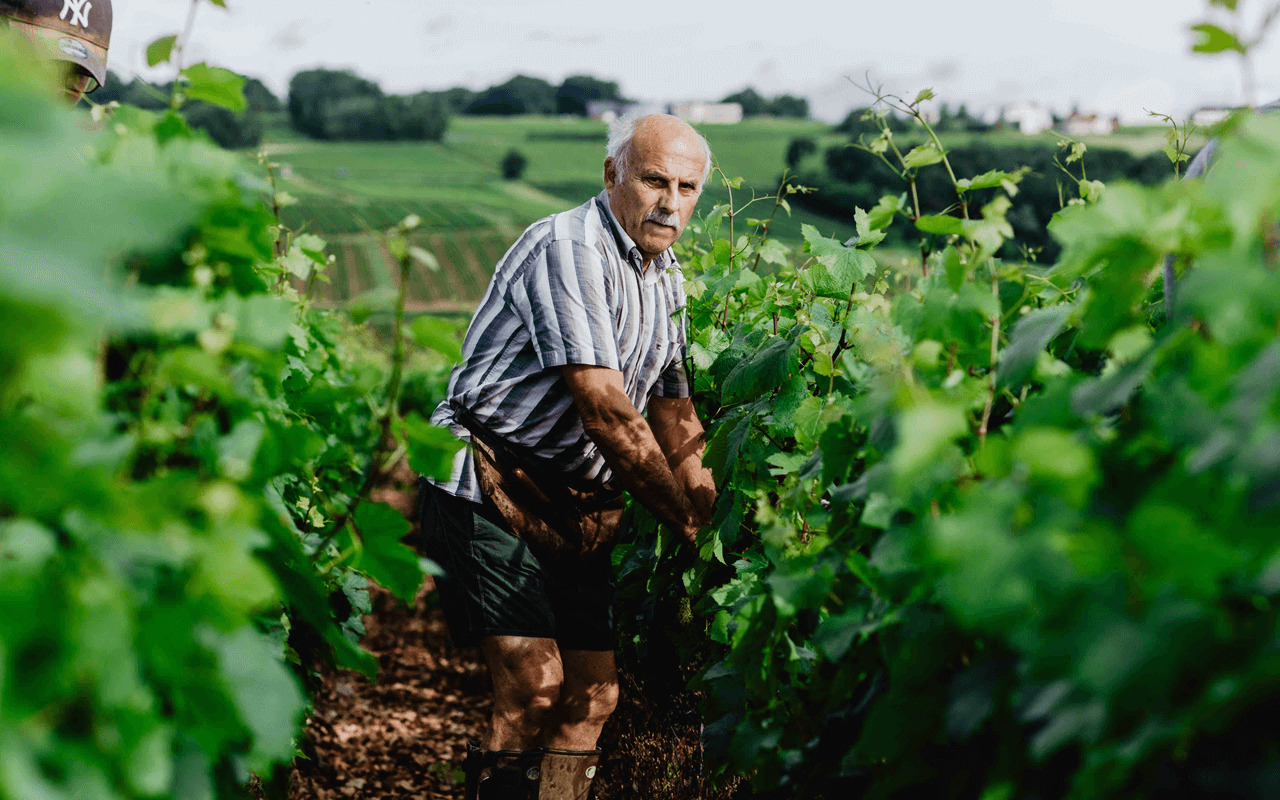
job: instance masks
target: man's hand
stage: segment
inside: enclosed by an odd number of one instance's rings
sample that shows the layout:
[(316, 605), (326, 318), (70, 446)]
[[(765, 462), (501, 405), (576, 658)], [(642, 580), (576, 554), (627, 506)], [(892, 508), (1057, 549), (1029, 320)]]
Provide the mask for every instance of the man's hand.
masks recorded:
[[(594, 442), (620, 483), (657, 516), (693, 544), (697, 531), (709, 519), (710, 502), (714, 500), (714, 485), (710, 487), (711, 500), (707, 500), (709, 476), (685, 475), (684, 458), (675, 463), (683, 475), (679, 480), (673, 472), (670, 456), (655, 437), (655, 432), (636, 409), (625, 392), (622, 373), (608, 368), (578, 365), (561, 366), (561, 373), (571, 393), (588, 437)], [(701, 469), (699, 444), (695, 442), (688, 449), (699, 453), (697, 466)]]
[(672, 398), (652, 397), (648, 407), (648, 420), (656, 441), (666, 456), (674, 477), (693, 507), (696, 529), (704, 526), (710, 522), (717, 492), (711, 471), (703, 466), (702, 458), (705, 447), (704, 430), (696, 415), (691, 398)]

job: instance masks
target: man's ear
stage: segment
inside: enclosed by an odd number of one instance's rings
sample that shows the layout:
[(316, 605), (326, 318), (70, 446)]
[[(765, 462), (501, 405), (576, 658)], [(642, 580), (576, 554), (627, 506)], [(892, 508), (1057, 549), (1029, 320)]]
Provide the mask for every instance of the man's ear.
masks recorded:
[(604, 181), (606, 189), (611, 191), (617, 182), (617, 172), (616, 165), (612, 157), (607, 157), (604, 162)]

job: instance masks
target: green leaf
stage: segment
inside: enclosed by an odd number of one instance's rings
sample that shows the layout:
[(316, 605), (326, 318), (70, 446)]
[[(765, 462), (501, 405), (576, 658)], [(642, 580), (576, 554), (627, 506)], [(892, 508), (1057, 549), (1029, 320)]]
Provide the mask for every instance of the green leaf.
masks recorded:
[(780, 386), (787, 380), (788, 375), (796, 370), (798, 363), (798, 351), (791, 339), (773, 338), (769, 343), (738, 363), (725, 379), (722, 395), (722, 404), (727, 405), (751, 401)]
[(411, 412), (404, 416), (400, 424), (407, 440), (409, 462), (411, 467), (420, 474), (442, 481), (448, 480), (452, 472), (454, 458), (456, 453), (465, 446), (448, 428), (433, 425), (416, 412)]
[(906, 194), (896, 195), (885, 195), (880, 198), (876, 206), (872, 208), (868, 214), (868, 224), (871, 229), (884, 229), (892, 222), (896, 215), (904, 210), (906, 206)]
[(1010, 334), (1010, 344), (1000, 352), (997, 379), (1001, 386), (1019, 386), (1034, 367), (1039, 355), (1054, 337), (1062, 330), (1072, 310), (1071, 306), (1062, 305), (1032, 311), (1020, 319)]
[(891, 454), (890, 459), (896, 473), (901, 476), (909, 476), (923, 469), (959, 437), (969, 432), (968, 423), (962, 407), (937, 403), (926, 403), (903, 411), (897, 418), (895, 426), (898, 436), (898, 442)]
[(450, 318), (422, 315), (415, 319), (410, 327), (414, 339), (420, 346), (434, 350), (445, 356), (450, 362), (455, 363), (462, 360), (461, 344), (456, 335), (457, 331), (455, 323)]
[(274, 654), (270, 640), (247, 625), (222, 637), (217, 646), (219, 672), (241, 720), (253, 736), (250, 755), (250, 769), (260, 770), (275, 762), (287, 761), (293, 756), (293, 740), (304, 706), (304, 700), (294, 676)]
[(769, 239), (760, 245), (758, 252), (760, 258), (763, 262), (780, 266), (785, 266), (788, 262), (789, 248), (777, 239)]
[(934, 98), (935, 95), (931, 88), (925, 88), (919, 91), (912, 105), (917, 105), (923, 102)]
[(965, 267), (961, 260), (958, 250), (954, 247), (947, 247), (943, 252), (941, 258), (942, 266), (946, 275), (949, 287), (955, 292), (959, 292), (964, 282), (966, 274)]
[(363, 546), (356, 568), (407, 603), (411, 603), (422, 584), (424, 573), (417, 554), (401, 542), (401, 538), (411, 530), (409, 524), (399, 511), (387, 505), (364, 502), (357, 508), (354, 519)]
[(394, 309), (397, 299), (397, 291), (388, 285), (368, 290), (348, 301), (347, 307), (352, 319), (355, 324), (363, 324), (375, 311), (389, 311)]
[(149, 67), (153, 67), (169, 60), (178, 37), (174, 34), (156, 39), (147, 46), (146, 51), (146, 62)]
[(877, 271), (876, 261), (867, 253), (845, 245), (836, 240), (822, 236), (814, 226), (804, 224), (801, 229), (809, 250), (819, 262), (804, 272), (802, 276), (811, 291), (822, 296), (846, 299), (853, 290), (854, 284)]
[(940, 235), (964, 235), (963, 220), (947, 215), (923, 215), (915, 221), (916, 227), (923, 232)]
[(1230, 50), (1242, 54), (1246, 53), (1246, 48), (1236, 35), (1217, 26), (1207, 23), (1192, 25), (1191, 30), (1201, 34), (1199, 41), (1192, 48), (1194, 52), (1205, 53), (1217, 53)]
[(860, 248), (868, 248), (880, 243), (888, 235), (882, 230), (878, 230), (872, 226), (870, 214), (859, 207), (855, 207), (855, 225), (857, 233), (856, 239), (852, 242), (853, 246)]
[(794, 415), (794, 435), (798, 444), (803, 448), (811, 449), (816, 446), (827, 426), (828, 422), (824, 417), (826, 406), (825, 398), (814, 396), (806, 396), (801, 402)]
[(243, 112), (247, 106), (244, 94), (245, 79), (232, 71), (199, 63), (182, 70), (182, 77), (186, 82), (184, 92), (190, 100), (201, 100), (237, 112)]
[(903, 166), (909, 169), (915, 169), (939, 163), (943, 160), (944, 153), (931, 142), (913, 148), (903, 158)]

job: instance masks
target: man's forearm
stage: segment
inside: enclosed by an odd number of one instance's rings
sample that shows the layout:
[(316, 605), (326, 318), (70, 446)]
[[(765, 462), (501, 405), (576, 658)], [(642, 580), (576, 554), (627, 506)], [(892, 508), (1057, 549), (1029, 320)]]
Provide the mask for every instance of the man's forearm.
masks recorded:
[(592, 409), (583, 419), (585, 431), (597, 447), (619, 482), (658, 517), (687, 535), (696, 528), (692, 505), (684, 489), (685, 484), (678, 481), (647, 422), (627, 401), (623, 404), (612, 404), (608, 407)]
[(694, 508), (697, 521), (703, 525), (710, 520), (716, 496), (714, 481), (710, 471), (703, 464), (703, 453), (705, 449), (705, 434), (690, 398), (652, 397), (648, 407), (648, 422), (658, 445), (665, 454), (673, 475)]

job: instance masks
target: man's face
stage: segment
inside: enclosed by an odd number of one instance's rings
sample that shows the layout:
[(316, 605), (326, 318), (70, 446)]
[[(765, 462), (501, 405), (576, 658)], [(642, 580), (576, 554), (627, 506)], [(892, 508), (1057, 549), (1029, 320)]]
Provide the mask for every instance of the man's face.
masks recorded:
[(703, 148), (697, 133), (683, 122), (670, 117), (650, 117), (639, 122), (631, 144), (628, 175), (620, 175), (612, 158), (605, 160), (605, 182), (613, 214), (637, 246), (646, 264), (673, 244), (689, 221), (701, 193), (705, 159)]

